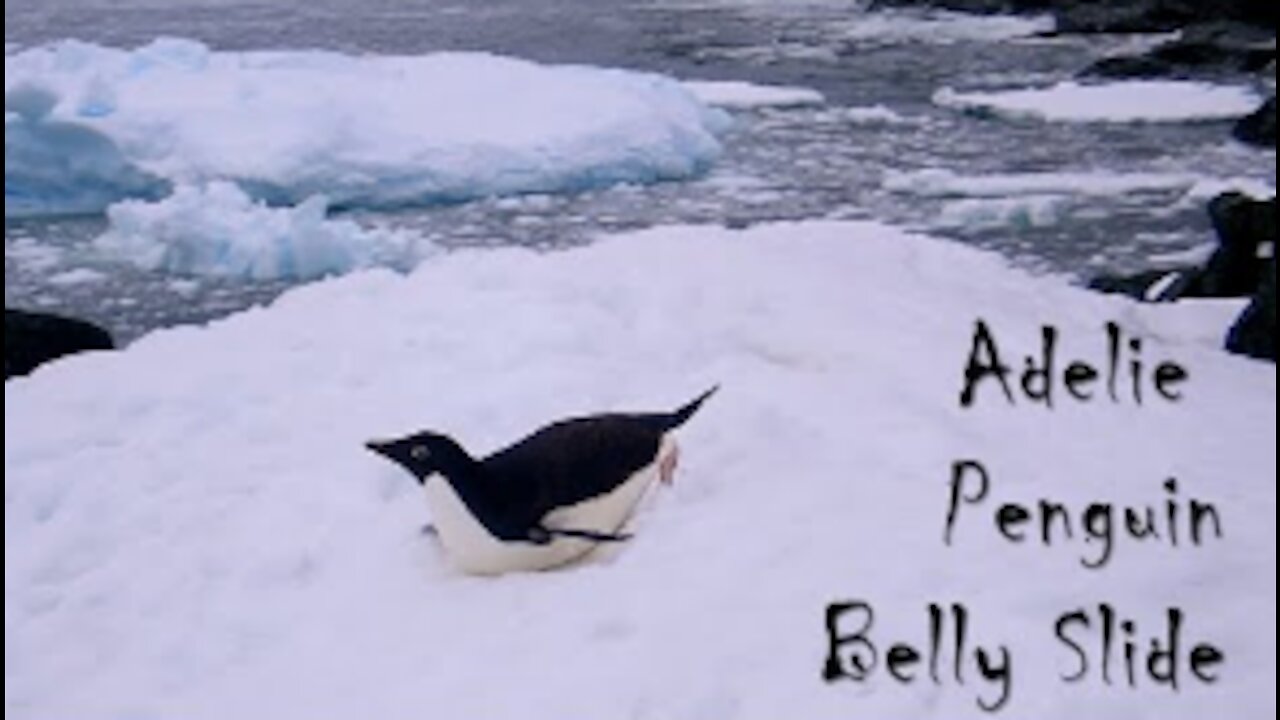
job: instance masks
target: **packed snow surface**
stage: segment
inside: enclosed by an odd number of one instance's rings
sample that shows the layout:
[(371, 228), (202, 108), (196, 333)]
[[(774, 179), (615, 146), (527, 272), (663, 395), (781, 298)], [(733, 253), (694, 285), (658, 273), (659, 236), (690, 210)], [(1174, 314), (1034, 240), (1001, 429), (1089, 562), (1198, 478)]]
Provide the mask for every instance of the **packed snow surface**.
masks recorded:
[[(121, 352), (72, 358), (5, 385), (5, 715), (12, 720), (296, 718), (639, 718), (957, 720), (991, 717), (977, 706), (995, 692), (980, 681), (897, 684), (881, 672), (866, 684), (822, 682), (827, 604), (861, 599), (876, 604), (875, 642), (928, 644), (927, 604), (965, 602), (972, 612), (971, 642), (1010, 644), (1016, 665), (1007, 718), (1166, 720), (1270, 716), (1276, 711), (1276, 380), (1274, 366), (1232, 358), (1218, 349), (1239, 303), (1140, 306), (1016, 272), (996, 256), (870, 223), (804, 223), (750, 229), (660, 228), (561, 253), (463, 251), (430, 259), (408, 277), (379, 269), (321, 282), (214, 325), (154, 333)], [(684, 455), (675, 483), (641, 510), (634, 539), (613, 556), (555, 573), (476, 579), (451, 573), (431, 537), (420, 489), (401, 471), (363, 449), (366, 440), (429, 427), (451, 433), (477, 454), (494, 450), (555, 419), (591, 412), (671, 409), (717, 382), (723, 389), (679, 435)], [(1177, 475), (1183, 496), (1214, 501), (1226, 521), (1226, 540), (1199, 548), (1121, 542), (1105, 572), (1081, 567), (1098, 549), (1079, 537), (1048, 548), (999, 540), (987, 508), (964, 512), (951, 548), (942, 543), (952, 462), (980, 458), (992, 471), (992, 501), (1162, 504), (1165, 479)], [(1144, 339), (1146, 360), (1173, 359), (1188, 369), (1184, 401), (1010, 407), (993, 385), (966, 411), (958, 401), (977, 318), (987, 320), (1011, 366), (1038, 352), (1042, 323), (1056, 326), (1063, 356), (1106, 365), (1106, 322)], [(1108, 601), (1154, 636), (1171, 604), (1185, 610), (1189, 635), (1221, 645), (1228, 658), (1218, 685), (1136, 689), (1058, 680), (1077, 660), (1052, 641), (1057, 615)]]
[(351, 219), (327, 219), (328, 201), (322, 196), (314, 196), (296, 207), (272, 208), (252, 199), (232, 183), (216, 182), (204, 187), (181, 186), (163, 201), (128, 200), (108, 208), (109, 231), (94, 242), (105, 254), (149, 270), (163, 270), (172, 274), (223, 277), (306, 280), (372, 266), (392, 264), (411, 254), (413, 242), (405, 233), (363, 228)]
[(708, 108), (676, 81), (653, 74), (574, 66), (549, 66), (484, 54), (442, 53), (415, 57), (353, 56), (318, 51), (217, 52), (190, 40), (164, 39), (131, 51), (69, 41), (25, 50), (6, 56), (6, 217), (100, 212), (122, 198), (160, 198), (174, 185), (234, 180), (259, 199), (292, 204), (323, 193), (336, 205), (386, 206), (455, 201), (512, 193), (573, 191), (615, 183), (687, 178), (705, 170), (720, 152), (716, 135), (728, 121), (722, 112)]
[(1053, 122), (1114, 123), (1211, 121), (1238, 118), (1254, 112), (1263, 100), (1256, 92), (1246, 87), (1218, 85), (1188, 81), (1130, 81), (1100, 84), (1083, 84), (1067, 80), (1051, 87), (991, 92), (961, 92), (947, 87), (935, 93), (934, 102), (941, 106), (969, 112), (986, 113), (1011, 119), (1029, 119)]

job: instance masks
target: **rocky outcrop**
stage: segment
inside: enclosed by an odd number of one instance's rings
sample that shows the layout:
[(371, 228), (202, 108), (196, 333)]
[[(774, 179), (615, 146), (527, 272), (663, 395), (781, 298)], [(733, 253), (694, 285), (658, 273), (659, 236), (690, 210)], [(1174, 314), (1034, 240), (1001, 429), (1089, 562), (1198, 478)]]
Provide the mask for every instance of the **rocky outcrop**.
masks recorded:
[(1177, 38), (1158, 46), (1144, 55), (1104, 58), (1083, 72), (1087, 76), (1127, 79), (1132, 78), (1201, 78), (1244, 73), (1260, 73), (1275, 60), (1274, 30), (1236, 22), (1214, 22), (1190, 26)]
[(1276, 295), (1276, 262), (1273, 254), (1269, 268), (1257, 293), (1252, 302), (1235, 324), (1228, 335), (1227, 348), (1230, 352), (1262, 360), (1276, 361), (1275, 321), (1276, 317), (1275, 299)]
[(1276, 148), (1276, 131), (1275, 122), (1276, 102), (1273, 96), (1263, 107), (1253, 114), (1241, 120), (1236, 126), (1233, 135), (1240, 141), (1254, 146)]
[(53, 315), (23, 312), (6, 308), (5, 347), (5, 379), (27, 374), (43, 364), (65, 356), (86, 351), (114, 349), (114, 342), (108, 332), (88, 322)]
[(1214, 3), (1201, 0), (879, 0), (873, 5), (883, 7), (919, 6), (978, 13), (1007, 13), (1052, 12), (1057, 18), (1060, 32), (1069, 33), (1166, 32), (1199, 23), (1227, 20), (1274, 29), (1276, 24), (1275, 3), (1258, 0), (1222, 0)]
[(1276, 262), (1275, 255), (1275, 199), (1263, 203), (1234, 192), (1213, 199), (1209, 211), (1219, 238), (1219, 247), (1204, 267), (1189, 267), (1167, 270), (1153, 270), (1129, 276), (1105, 276), (1094, 279), (1090, 284), (1091, 289), (1110, 294), (1120, 294), (1146, 302), (1171, 302), (1182, 298), (1227, 297), (1252, 297), (1251, 303), (1230, 330), (1225, 344), (1228, 351), (1253, 358), (1276, 362), (1275, 323)]
[(1267, 269), (1267, 261), (1262, 258), (1268, 245), (1273, 249), (1276, 237), (1276, 200), (1258, 201), (1238, 193), (1228, 193), (1212, 200), (1209, 206), (1209, 213), (1219, 240), (1218, 248), (1205, 267), (1202, 277), (1193, 294), (1198, 297), (1248, 297), (1256, 291)]
[(1146, 302), (1166, 302), (1186, 298), (1253, 297), (1268, 271), (1273, 272), (1272, 261), (1264, 258), (1273, 254), (1276, 235), (1275, 218), (1276, 200), (1258, 201), (1237, 193), (1227, 193), (1210, 202), (1209, 212), (1219, 240), (1218, 248), (1205, 266), (1149, 271), (1129, 276), (1102, 276), (1091, 281), (1089, 288), (1109, 294), (1121, 294)]

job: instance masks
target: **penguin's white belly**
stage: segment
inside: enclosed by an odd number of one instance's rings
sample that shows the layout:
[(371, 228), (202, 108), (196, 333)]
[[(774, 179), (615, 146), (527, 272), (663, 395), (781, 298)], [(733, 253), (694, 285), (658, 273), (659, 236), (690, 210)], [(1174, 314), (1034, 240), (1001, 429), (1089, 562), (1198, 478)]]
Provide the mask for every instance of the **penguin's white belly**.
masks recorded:
[[(449, 484), (440, 477), (432, 477), (425, 484), (428, 504), (437, 535), (452, 565), (462, 572), (480, 575), (494, 575), (552, 569), (579, 560), (599, 547), (600, 543), (581, 539), (558, 537), (545, 545), (522, 542), (505, 542), (494, 537), (474, 517)], [(663, 460), (676, 450), (673, 442), (665, 437), (655, 462), (638, 471), (610, 493), (570, 506), (559, 508), (547, 514), (543, 523), (547, 528), (615, 533), (625, 525), (648, 490), (660, 477)]]

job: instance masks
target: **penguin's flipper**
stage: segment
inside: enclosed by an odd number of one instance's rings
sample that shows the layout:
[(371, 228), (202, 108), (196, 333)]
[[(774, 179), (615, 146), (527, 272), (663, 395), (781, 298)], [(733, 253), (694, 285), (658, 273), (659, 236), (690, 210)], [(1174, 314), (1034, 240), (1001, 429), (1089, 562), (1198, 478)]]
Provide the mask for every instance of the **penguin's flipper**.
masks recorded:
[(619, 534), (567, 529), (555, 529), (550, 531), (553, 535), (563, 537), (579, 539), (602, 543), (619, 543), (628, 541), (633, 537), (629, 534)]
[(617, 534), (586, 530), (564, 529), (554, 529), (541, 526), (536, 526), (529, 531), (529, 541), (535, 544), (544, 545), (550, 543), (554, 537), (560, 537), (583, 540), (600, 543), (619, 543), (629, 541), (632, 536), (628, 534)]

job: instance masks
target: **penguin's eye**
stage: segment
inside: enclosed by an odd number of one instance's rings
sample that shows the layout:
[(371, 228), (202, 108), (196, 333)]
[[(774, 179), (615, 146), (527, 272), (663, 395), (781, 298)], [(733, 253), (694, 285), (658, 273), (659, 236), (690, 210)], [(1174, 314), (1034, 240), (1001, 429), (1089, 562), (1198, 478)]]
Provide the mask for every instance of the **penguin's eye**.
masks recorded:
[(430, 450), (424, 445), (416, 445), (411, 449), (410, 454), (413, 459), (418, 460), (426, 460), (430, 455)]

